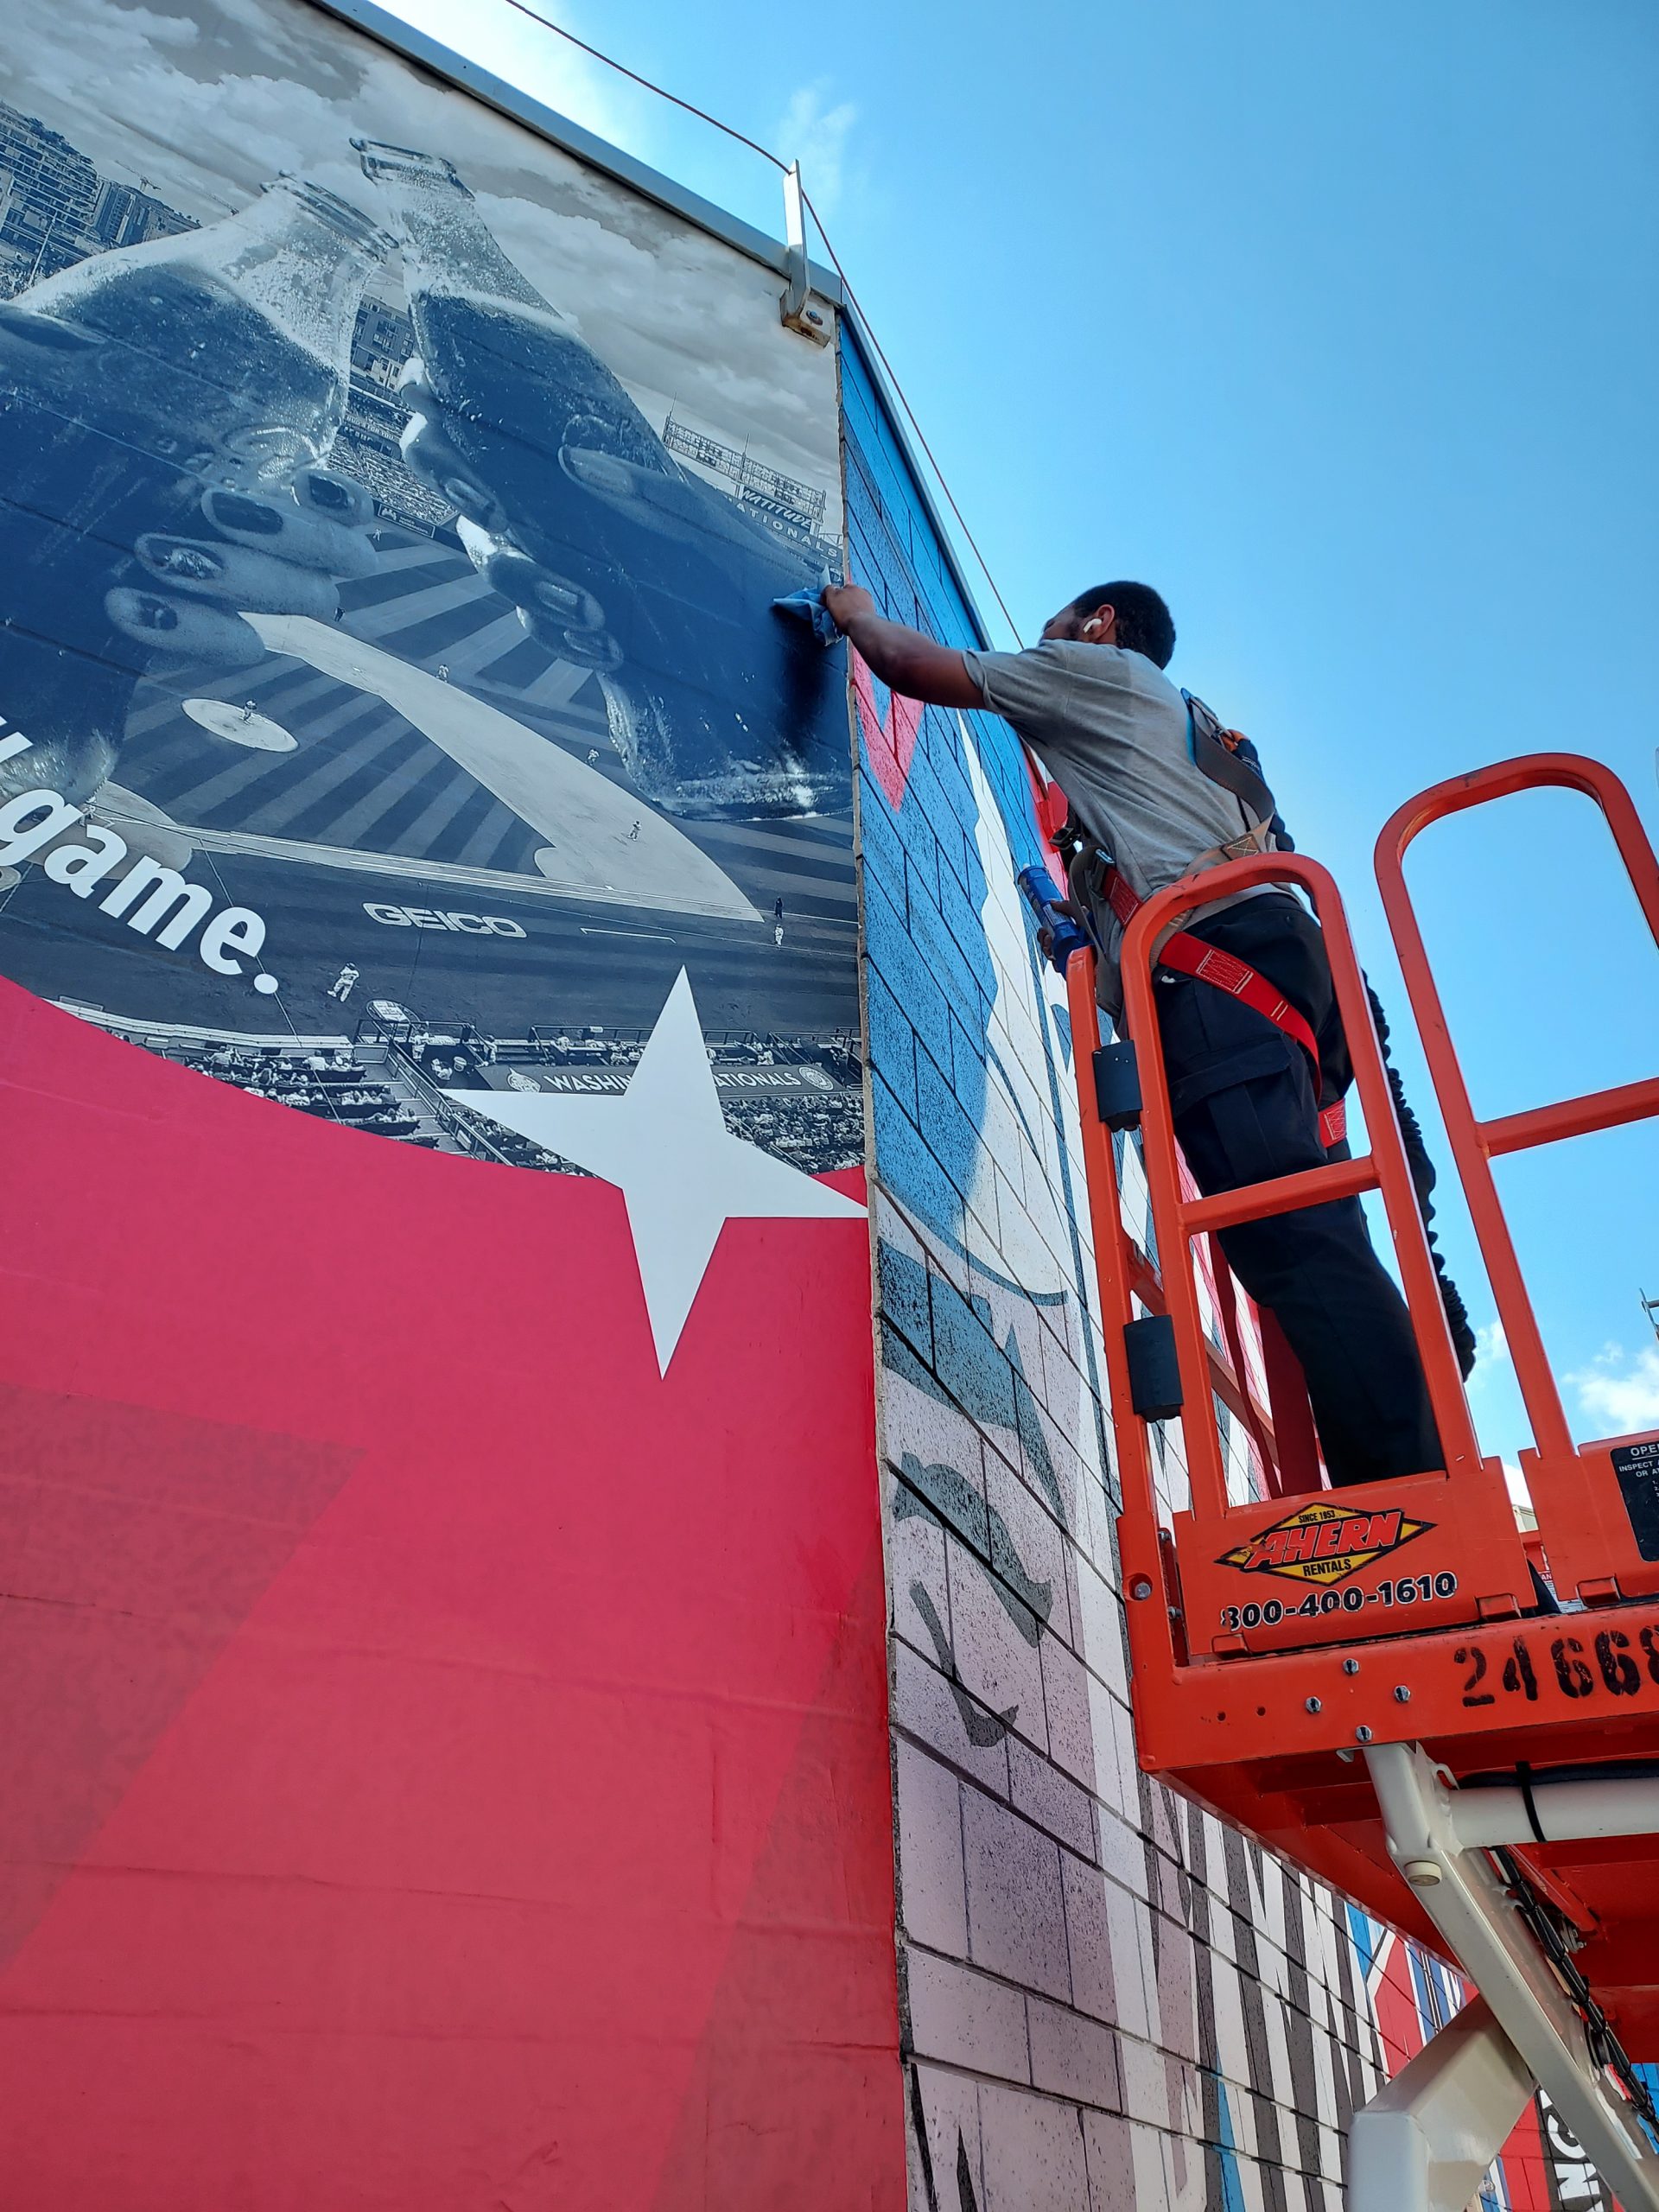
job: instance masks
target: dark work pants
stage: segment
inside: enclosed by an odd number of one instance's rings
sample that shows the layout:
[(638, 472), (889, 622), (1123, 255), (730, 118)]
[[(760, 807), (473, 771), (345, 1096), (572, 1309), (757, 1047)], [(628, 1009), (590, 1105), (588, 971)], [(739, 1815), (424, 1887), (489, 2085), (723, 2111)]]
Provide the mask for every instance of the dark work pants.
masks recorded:
[[(1444, 1461), (1404, 1300), (1372, 1248), (1358, 1198), (1326, 1203), (1221, 1232), (1220, 1244), (1236, 1278), (1259, 1306), (1274, 1313), (1302, 1366), (1331, 1481), (1337, 1486), (1443, 1467)], [(1200, 1191), (1208, 1195), (1324, 1165), (1313, 1077), (1306, 1052), (1268, 1021), (1216, 986), (1161, 970), (1154, 988), (1177, 1137)], [(1305, 1014), (1319, 1043), (1332, 1096), (1349, 1068), (1319, 926), (1294, 898), (1276, 892), (1251, 899), (1198, 923), (1192, 932), (1253, 965)]]

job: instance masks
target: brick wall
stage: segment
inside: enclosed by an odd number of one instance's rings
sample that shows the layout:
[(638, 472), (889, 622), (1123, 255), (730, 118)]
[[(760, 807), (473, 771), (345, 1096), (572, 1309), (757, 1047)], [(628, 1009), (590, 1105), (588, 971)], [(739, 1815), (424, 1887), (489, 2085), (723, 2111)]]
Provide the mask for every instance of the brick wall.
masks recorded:
[[(1345, 2121), (1376, 2086), (1382, 2061), (1371, 1998), (1394, 1945), (1333, 1898), (1141, 1775), (1134, 1757), (1113, 1526), (1116, 1498), (1062, 985), (1039, 962), (1014, 874), (1039, 855), (1024, 766), (1012, 734), (995, 718), (910, 709), (873, 683), (861, 702), (859, 808), (874, 1163), (880, 1441), (886, 1499), (901, 1990), (912, 2212), (1126, 2212), (1128, 2206), (1336, 2212)], [(849, 338), (842, 359), (851, 567), (889, 613), (955, 644), (978, 641), (869, 375)], [(1160, 1440), (1162, 1480), (1173, 1503), (1184, 1490), (1177, 1428)], [(1130, 1211), (1145, 1204), (1132, 1146), (1122, 1160)], [(1397, 1955), (1395, 1974), (1432, 1971)]]

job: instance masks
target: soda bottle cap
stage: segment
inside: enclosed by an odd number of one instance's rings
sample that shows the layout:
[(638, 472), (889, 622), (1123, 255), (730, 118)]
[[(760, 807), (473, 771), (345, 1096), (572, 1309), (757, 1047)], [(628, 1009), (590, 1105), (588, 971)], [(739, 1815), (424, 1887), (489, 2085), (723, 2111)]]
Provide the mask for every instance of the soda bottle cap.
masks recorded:
[(293, 196), (346, 242), (383, 261), (397, 250), (397, 239), (373, 222), (365, 212), (340, 196), (298, 174), (285, 172), (260, 186), (261, 193), (281, 192)]
[(394, 180), (448, 190), (470, 200), (473, 195), (453, 163), (444, 157), (384, 142), (376, 142), (359, 136), (352, 136), (350, 143), (359, 155), (365, 175), (372, 181), (380, 182)]

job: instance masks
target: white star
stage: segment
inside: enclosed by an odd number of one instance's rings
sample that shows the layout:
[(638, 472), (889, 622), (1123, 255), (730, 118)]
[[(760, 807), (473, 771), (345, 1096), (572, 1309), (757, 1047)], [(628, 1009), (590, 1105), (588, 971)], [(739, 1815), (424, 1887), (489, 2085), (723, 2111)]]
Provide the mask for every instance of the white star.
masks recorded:
[(728, 1132), (723, 1121), (688, 976), (683, 969), (622, 1096), (450, 1090), (446, 1096), (620, 1186), (625, 1198), (658, 1363), (664, 1374), (727, 1219), (862, 1217), (865, 1206)]

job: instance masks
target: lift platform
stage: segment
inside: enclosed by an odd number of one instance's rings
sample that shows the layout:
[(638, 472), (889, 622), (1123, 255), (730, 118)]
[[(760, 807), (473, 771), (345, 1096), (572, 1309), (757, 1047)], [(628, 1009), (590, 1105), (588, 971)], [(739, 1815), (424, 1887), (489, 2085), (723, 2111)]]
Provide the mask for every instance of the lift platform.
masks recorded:
[[(1208, 1198), (1196, 1195), (1179, 1161), (1153, 999), (1154, 940), (1193, 897), (1190, 881), (1148, 898), (1128, 926), (1121, 963), (1135, 1086), (1123, 1087), (1122, 1046), (1101, 1047), (1091, 954), (1067, 966), (1107, 1364), (1119, 1421), (1120, 1548), (1142, 1766), (1456, 1965), (1482, 1995), (1357, 2122), (1351, 2148), (1353, 2212), (1459, 2211), (1536, 2084), (1544, 2088), (1628, 2212), (1659, 2212), (1659, 2155), (1634, 2060), (1659, 2059), (1659, 1432), (1573, 1443), (1491, 1172), (1494, 1157), (1659, 1115), (1659, 1077), (1482, 1122), (1472, 1110), (1404, 880), (1404, 853), (1431, 823), (1530, 787), (1568, 787), (1599, 804), (1658, 944), (1659, 867), (1624, 785), (1592, 760), (1542, 754), (1460, 776), (1409, 801), (1383, 829), (1376, 857), (1383, 903), (1535, 1440), (1521, 1460), (1538, 1522), (1535, 1539), (1521, 1532), (1499, 1460), (1481, 1454), (1453, 1351), (1361, 973), (1335, 882), (1303, 855), (1259, 855), (1204, 874), (1205, 898), (1266, 883), (1299, 886), (1322, 921), (1369, 1144), (1366, 1154)], [(1446, 1458), (1445, 1471), (1334, 1491), (1325, 1486), (1300, 1370), (1264, 1315), (1266, 1391), (1251, 1389), (1217, 1231), (1344, 1195), (1380, 1194)], [(1113, 1132), (1138, 1122), (1160, 1275), (1124, 1228)], [(1190, 1494), (1178, 1510), (1159, 1495), (1147, 1429), (1180, 1412)], [(1230, 1488), (1215, 1404), (1242, 1418), (1256, 1445), (1260, 1482)], [(1207, 1331), (1192, 1261), (1205, 1239), (1219, 1309)], [(1540, 1612), (1533, 1560), (1546, 1568), (1564, 1611)]]

